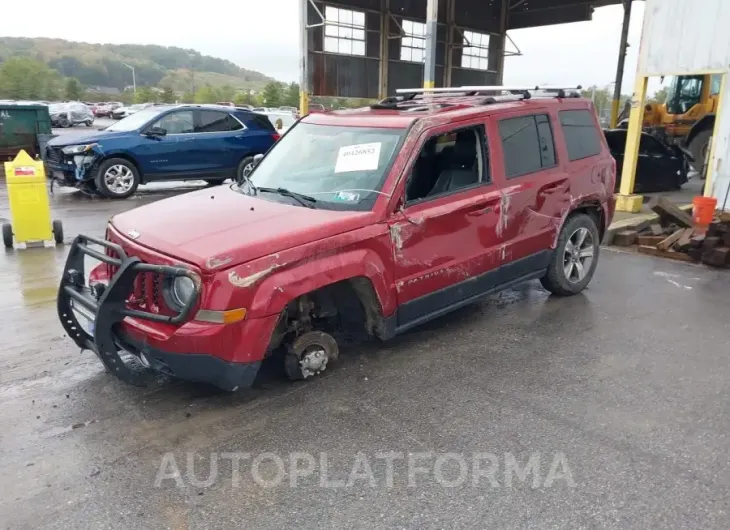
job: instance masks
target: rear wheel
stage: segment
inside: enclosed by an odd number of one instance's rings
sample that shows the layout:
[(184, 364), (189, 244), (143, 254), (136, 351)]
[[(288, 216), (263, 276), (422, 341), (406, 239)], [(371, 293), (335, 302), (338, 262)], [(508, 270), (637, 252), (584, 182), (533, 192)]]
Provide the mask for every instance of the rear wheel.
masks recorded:
[(691, 141), (688, 146), (694, 160), (690, 164), (694, 170), (702, 174), (704, 171), (705, 160), (709, 147), (709, 142), (711, 134), (711, 130), (707, 129), (697, 133)]
[(9, 249), (13, 248), (14, 244), (12, 227), (10, 223), (6, 223), (2, 225), (2, 234), (4, 246)]
[(121, 199), (131, 196), (136, 190), (140, 182), (140, 175), (136, 168), (130, 161), (120, 158), (112, 158), (103, 162), (99, 167), (95, 181), (97, 190), (103, 195), (110, 198)]
[(557, 245), (546, 274), (541, 280), (543, 287), (555, 295), (568, 296), (581, 292), (591, 280), (597, 264), (599, 252), (599, 233), (593, 218), (588, 215), (580, 213), (570, 217), (565, 224), (559, 236)]
[(206, 179), (205, 182), (210, 186), (215, 186), (222, 185), (225, 181), (225, 179)]
[(52, 224), (52, 230), (54, 237), (55, 243), (59, 245), (63, 244), (64, 240), (64, 236), (62, 222), (59, 220), (54, 220)]

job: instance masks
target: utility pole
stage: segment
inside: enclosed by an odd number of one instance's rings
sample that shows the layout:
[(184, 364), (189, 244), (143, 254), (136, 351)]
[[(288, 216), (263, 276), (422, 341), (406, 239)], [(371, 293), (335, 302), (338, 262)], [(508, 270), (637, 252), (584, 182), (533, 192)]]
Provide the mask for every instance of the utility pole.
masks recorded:
[(136, 95), (136, 79), (135, 70), (134, 66), (125, 63), (121, 63), (125, 66), (130, 69), (131, 69), (133, 78), (133, 90)]
[(626, 55), (628, 47), (628, 36), (631, 14), (632, 0), (623, 0), (624, 13), (621, 37), (614, 93), (611, 111), (610, 124), (610, 128), (616, 128), (621, 96), (621, 89)]

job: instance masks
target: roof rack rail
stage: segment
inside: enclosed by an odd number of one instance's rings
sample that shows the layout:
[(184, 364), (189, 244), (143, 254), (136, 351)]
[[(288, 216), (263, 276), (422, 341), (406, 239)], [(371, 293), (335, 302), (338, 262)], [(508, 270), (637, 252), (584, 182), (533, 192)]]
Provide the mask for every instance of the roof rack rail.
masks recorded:
[(533, 86), (487, 85), (485, 86), (471, 86), (449, 87), (427, 88), (413, 88), (397, 89), (395, 93), (402, 97), (403, 101), (414, 99), (417, 95), (436, 97), (472, 96), (482, 94), (496, 96), (508, 94), (517, 95), (521, 95), (523, 99), (528, 99), (532, 96), (541, 97), (556, 97), (561, 98), (570, 97), (582, 88), (582, 85), (564, 86), (543, 86), (539, 85)]

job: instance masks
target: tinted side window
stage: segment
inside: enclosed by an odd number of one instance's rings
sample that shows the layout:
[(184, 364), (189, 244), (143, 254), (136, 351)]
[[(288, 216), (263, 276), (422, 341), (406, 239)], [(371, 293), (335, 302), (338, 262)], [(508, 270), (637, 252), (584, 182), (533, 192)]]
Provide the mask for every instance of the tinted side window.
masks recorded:
[(598, 130), (592, 113), (587, 110), (569, 110), (559, 112), (560, 123), (565, 137), (569, 160), (573, 161), (597, 155), (600, 153), (601, 148)]
[(537, 126), (541, 157), (542, 167), (543, 169), (555, 166), (556, 162), (554, 142), (550, 122), (547, 115), (535, 115)]
[(235, 118), (231, 115), (228, 115), (228, 120), (229, 130), (232, 131), (236, 131), (242, 129), (243, 129), (244, 126)]
[(263, 115), (257, 114), (252, 113), (249, 120), (254, 123), (256, 127), (272, 132), (277, 132), (273, 125), (269, 118)]
[(499, 129), (502, 142), (505, 164), (505, 172), (508, 179), (513, 177), (540, 170), (542, 166), (541, 151), (538, 136), (536, 120), (534, 116), (525, 116), (516, 118), (506, 119), (499, 122)]
[(230, 131), (230, 125), (228, 119), (228, 114), (222, 112), (206, 110), (201, 110), (199, 113), (199, 121), (194, 131), (201, 133), (220, 132)]

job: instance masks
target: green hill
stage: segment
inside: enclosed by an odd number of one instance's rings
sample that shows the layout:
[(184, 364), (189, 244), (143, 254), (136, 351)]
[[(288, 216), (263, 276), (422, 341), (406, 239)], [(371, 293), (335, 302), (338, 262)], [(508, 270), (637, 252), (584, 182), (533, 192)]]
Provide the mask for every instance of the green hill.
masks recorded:
[(42, 61), (65, 77), (74, 77), (87, 86), (98, 86), (115, 87), (121, 90), (131, 84), (131, 73), (124, 63), (134, 66), (138, 86), (156, 86), (168, 84), (175, 90), (186, 90), (191, 84), (191, 67), (195, 72), (195, 85), (209, 83), (214, 86), (229, 85), (241, 89), (248, 88), (259, 89), (272, 79), (259, 72), (242, 68), (230, 61), (203, 55), (194, 50), (153, 45), (136, 45), (94, 44), (68, 41), (60, 39), (0, 37), (0, 63), (11, 57), (29, 57)]

